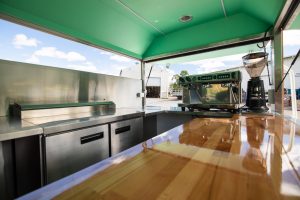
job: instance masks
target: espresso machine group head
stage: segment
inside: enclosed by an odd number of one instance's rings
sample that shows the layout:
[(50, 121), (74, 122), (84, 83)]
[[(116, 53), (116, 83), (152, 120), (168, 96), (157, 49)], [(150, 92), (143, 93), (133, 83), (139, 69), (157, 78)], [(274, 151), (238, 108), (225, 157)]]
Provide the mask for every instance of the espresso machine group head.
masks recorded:
[(264, 84), (263, 80), (260, 79), (260, 76), (263, 70), (267, 63), (267, 60), (268, 54), (263, 52), (259, 52), (257, 53), (251, 53), (242, 57), (245, 68), (251, 78), (248, 82), (247, 89), (246, 108), (248, 111), (255, 112), (264, 112), (268, 111), (268, 107), (266, 105), (266, 100), (265, 93)]

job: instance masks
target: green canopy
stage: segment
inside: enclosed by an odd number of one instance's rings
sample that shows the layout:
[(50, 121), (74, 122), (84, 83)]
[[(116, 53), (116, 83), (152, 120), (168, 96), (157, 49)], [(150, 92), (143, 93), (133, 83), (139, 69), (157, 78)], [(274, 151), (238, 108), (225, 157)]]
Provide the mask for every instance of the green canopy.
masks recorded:
[[(121, 53), (139, 59), (149, 59), (158, 57), (164, 55), (169, 55), (201, 48), (216, 43), (227, 41), (234, 39), (242, 39), (256, 36), (265, 32), (268, 27), (274, 24), (286, 0), (188, 0), (73, 0), (0, 0), (0, 15), (6, 18), (62, 36), (95, 46)], [(188, 22), (181, 22), (179, 18), (186, 15), (191, 16), (192, 20)]]
[(296, 18), (295, 17), (294, 22), (293, 20), (290, 26), (289, 29), (300, 29), (300, 15), (298, 14)]

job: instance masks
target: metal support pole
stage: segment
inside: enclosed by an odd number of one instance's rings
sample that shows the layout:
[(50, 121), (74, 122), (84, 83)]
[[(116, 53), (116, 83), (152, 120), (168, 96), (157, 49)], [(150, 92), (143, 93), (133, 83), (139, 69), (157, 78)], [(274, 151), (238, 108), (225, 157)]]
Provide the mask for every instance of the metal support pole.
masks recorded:
[(144, 95), (142, 98), (142, 107), (145, 108), (146, 104), (146, 93), (145, 78), (145, 62), (141, 61), (141, 72), (142, 88), (142, 92)]
[[(275, 87), (276, 89), (279, 85), (283, 77), (283, 33), (281, 29), (280, 31), (276, 31), (274, 34), (274, 57), (275, 65), (274, 69), (275, 79)], [(282, 114), (283, 114), (284, 110), (283, 95), (284, 97), (284, 84), (276, 91), (275, 92), (275, 112)]]

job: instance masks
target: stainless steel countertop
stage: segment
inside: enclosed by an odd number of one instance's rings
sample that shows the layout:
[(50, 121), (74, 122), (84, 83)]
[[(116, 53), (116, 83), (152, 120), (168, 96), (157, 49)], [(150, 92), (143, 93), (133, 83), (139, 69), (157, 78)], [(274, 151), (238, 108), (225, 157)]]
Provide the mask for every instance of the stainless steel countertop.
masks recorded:
[(142, 109), (130, 108), (119, 108), (113, 113), (104, 113), (105, 115), (85, 113), (80, 113), (69, 115), (62, 115), (47, 117), (40, 117), (21, 120), (14, 120), (7, 117), (0, 117), (0, 141), (10, 140), (29, 136), (54, 133), (64, 131), (102, 124), (111, 122), (124, 120), (132, 118), (144, 116), (144, 112)]
[(42, 128), (31, 123), (27, 122), (23, 120), (12, 120), (7, 117), (0, 117), (0, 142), (2, 141), (20, 138), (29, 136), (38, 135), (43, 133), (43, 129)]
[(8, 140), (23, 137), (36, 135), (43, 134), (49, 134), (71, 130), (85, 127), (98, 125), (116, 121), (120, 121), (132, 118), (138, 117), (155, 115), (163, 113), (186, 114), (188, 115), (203, 116), (209, 117), (207, 116), (215, 117), (214, 114), (207, 112), (197, 112), (181, 111), (181, 107), (166, 107), (152, 106), (148, 106), (144, 109), (140, 108), (117, 108), (114, 113), (103, 113), (102, 115), (95, 113), (79, 113), (66, 115), (62, 115), (47, 117), (39, 117), (21, 120), (16, 120), (12, 121), (7, 117), (0, 117), (0, 141)]
[(79, 113), (67, 115), (61, 115), (48, 117), (44, 117), (25, 119), (24, 120), (28, 122), (39, 126), (43, 128), (44, 134), (48, 134), (77, 129), (85, 127), (92, 126), (109, 123), (110, 122), (119, 121), (137, 117), (141, 117), (144, 116), (144, 112), (142, 109), (130, 108), (117, 108), (115, 112), (111, 112), (99, 114), (95, 113)]
[(65, 115), (61, 115), (48, 117), (44, 117), (25, 119), (24, 120), (28, 122), (39, 126), (43, 128), (45, 134), (49, 134), (56, 133), (69, 130), (98, 125), (116, 121), (120, 121), (128, 119), (137, 117), (141, 117), (151, 115), (155, 115), (161, 113), (167, 113), (174, 112), (179, 113), (190, 114), (187, 112), (182, 112), (180, 109), (175, 107), (173, 108), (158, 107), (156, 106), (154, 107), (146, 107), (145, 109), (139, 108), (117, 108), (115, 112), (109, 112), (100, 114), (94, 113), (80, 113)]

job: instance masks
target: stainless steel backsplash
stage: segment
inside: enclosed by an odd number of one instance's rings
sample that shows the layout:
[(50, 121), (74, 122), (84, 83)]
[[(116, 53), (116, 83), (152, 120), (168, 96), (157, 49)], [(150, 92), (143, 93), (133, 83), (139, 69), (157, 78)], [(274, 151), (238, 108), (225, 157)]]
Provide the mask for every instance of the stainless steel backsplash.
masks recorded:
[(136, 94), (142, 91), (142, 85), (141, 80), (93, 73), (38, 65), (2, 60), (0, 60), (0, 116), (8, 115), (8, 108), (10, 103), (18, 102), (19, 103), (33, 103), (42, 102), (46, 103), (59, 102), (94, 101), (102, 101), (107, 100), (115, 102), (117, 108), (124, 107), (142, 107), (142, 98), (137, 98)]

